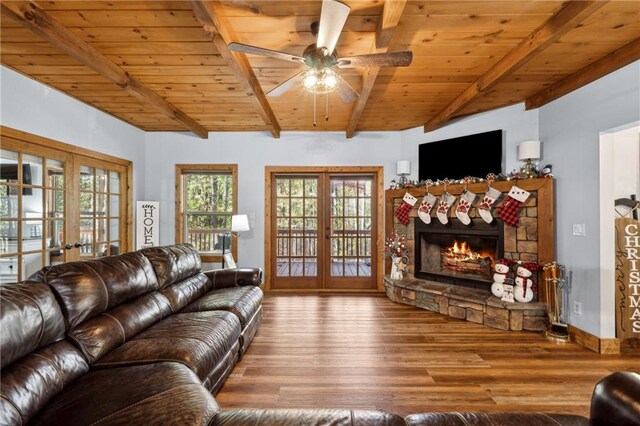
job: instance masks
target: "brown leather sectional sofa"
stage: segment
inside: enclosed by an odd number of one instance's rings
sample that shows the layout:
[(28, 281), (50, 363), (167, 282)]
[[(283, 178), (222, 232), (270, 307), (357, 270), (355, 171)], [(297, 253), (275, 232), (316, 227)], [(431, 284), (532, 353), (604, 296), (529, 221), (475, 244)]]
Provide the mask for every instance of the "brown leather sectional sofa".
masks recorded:
[(1, 368), (0, 425), (86, 425), (90, 424), (167, 425), (541, 425), (640, 425), (640, 374), (617, 373), (604, 379), (595, 389), (592, 403), (591, 421), (580, 416), (512, 413), (498, 414), (466, 413), (421, 413), (404, 417), (379, 411), (337, 410), (241, 410), (221, 411), (212, 395), (218, 390), (255, 335), (262, 317), (261, 270), (255, 269), (202, 272), (199, 254), (189, 245), (159, 247), (102, 259), (64, 264), (43, 269), (24, 283), (0, 286)]
[(202, 272), (199, 254), (189, 245), (158, 247), (95, 260), (68, 263), (43, 269), (24, 283), (1, 286), (1, 373), (0, 424), (66, 424), (73, 425), (101, 423), (207, 424), (219, 408), (212, 396), (222, 385), (256, 333), (262, 317), (261, 270), (255, 269)]

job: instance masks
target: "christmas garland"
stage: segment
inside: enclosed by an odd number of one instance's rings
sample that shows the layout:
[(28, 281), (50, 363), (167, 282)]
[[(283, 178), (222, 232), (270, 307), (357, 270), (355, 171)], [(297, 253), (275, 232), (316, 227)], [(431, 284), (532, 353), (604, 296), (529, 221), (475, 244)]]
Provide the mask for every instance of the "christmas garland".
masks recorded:
[[(493, 176), (493, 181), (503, 181), (522, 180), (526, 179), (519, 171), (515, 170), (508, 175), (501, 173), (487, 175), (487, 178), (475, 177), (469, 177), (461, 179), (457, 179), (451, 180), (447, 178), (441, 180), (439, 179), (434, 181), (430, 180), (408, 180), (403, 183), (396, 182), (396, 179), (392, 180), (390, 189), (402, 189), (419, 188), (429, 186), (439, 186), (443, 185), (464, 184), (466, 178), (468, 183), (479, 183), (486, 182), (489, 176)], [(533, 178), (544, 177), (554, 177), (550, 172), (550, 166), (545, 166), (542, 172), (538, 172), (538, 175)]]

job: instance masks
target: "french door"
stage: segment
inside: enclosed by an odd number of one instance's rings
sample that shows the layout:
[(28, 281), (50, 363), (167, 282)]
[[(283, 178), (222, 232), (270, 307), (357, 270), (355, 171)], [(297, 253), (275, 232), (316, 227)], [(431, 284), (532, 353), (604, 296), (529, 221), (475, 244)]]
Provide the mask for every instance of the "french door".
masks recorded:
[(319, 171), (296, 168), (295, 172), (270, 172), (270, 224), (269, 280), (271, 289), (306, 290), (372, 290), (377, 288), (378, 252), (378, 173), (359, 170), (351, 172), (341, 169), (334, 171)]
[(45, 266), (71, 261), (105, 256), (129, 250), (129, 186), (128, 181), (130, 172), (126, 159), (119, 163), (108, 161), (111, 157), (98, 159), (87, 156), (91, 152), (3, 127), (0, 139), (0, 284), (22, 281)]

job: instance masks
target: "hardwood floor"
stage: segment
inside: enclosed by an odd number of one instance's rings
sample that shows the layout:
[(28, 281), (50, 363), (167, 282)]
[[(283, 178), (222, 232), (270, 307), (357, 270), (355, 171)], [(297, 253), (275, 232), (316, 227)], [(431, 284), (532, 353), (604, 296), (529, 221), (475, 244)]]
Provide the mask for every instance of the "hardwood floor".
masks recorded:
[(265, 317), (257, 335), (243, 358), (216, 397), (223, 409), (317, 407), (368, 409), (382, 409), (402, 414), (430, 411), (539, 411), (588, 415), (591, 393), (596, 382), (609, 373), (620, 370), (640, 371), (640, 354), (613, 356), (593, 353), (573, 343), (556, 344), (545, 339), (541, 334), (526, 332), (505, 332), (408, 306), (395, 304), (383, 296), (357, 295), (267, 295), (264, 302)]

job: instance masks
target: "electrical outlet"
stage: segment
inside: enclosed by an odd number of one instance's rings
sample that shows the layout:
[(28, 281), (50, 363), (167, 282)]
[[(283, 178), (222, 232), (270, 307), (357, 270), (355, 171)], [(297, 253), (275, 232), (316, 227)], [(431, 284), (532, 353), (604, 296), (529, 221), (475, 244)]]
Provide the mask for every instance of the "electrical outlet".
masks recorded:
[(576, 301), (574, 301), (574, 303), (573, 310), (576, 315), (582, 315), (582, 305), (580, 302)]
[(585, 224), (573, 224), (573, 229), (572, 227), (573, 235), (574, 236), (586, 236), (586, 231)]

